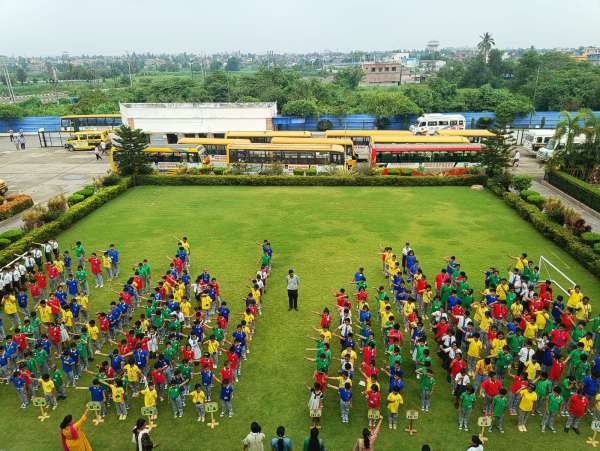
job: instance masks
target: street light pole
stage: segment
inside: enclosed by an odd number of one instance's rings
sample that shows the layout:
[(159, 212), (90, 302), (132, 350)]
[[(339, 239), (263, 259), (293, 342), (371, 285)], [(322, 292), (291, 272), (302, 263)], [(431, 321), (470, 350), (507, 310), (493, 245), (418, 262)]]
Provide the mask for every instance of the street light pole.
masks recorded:
[(528, 125), (528, 129), (532, 128), (531, 127), (533, 113), (535, 112), (535, 101), (537, 92), (539, 77), (541, 67), (541, 63), (540, 65), (538, 65), (535, 83), (534, 88), (533, 96), (532, 97), (533, 109), (530, 113), (529, 121)]

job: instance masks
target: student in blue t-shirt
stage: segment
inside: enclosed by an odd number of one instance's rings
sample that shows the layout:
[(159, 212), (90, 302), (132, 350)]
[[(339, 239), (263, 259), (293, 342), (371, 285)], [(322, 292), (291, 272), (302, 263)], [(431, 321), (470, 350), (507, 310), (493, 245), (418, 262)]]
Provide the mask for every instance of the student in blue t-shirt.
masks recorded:
[(113, 277), (118, 277), (119, 273), (119, 252), (116, 248), (114, 244), (111, 243), (107, 252), (108, 255), (111, 259), (111, 266)]
[(104, 387), (100, 383), (100, 382), (96, 377), (93, 381), (91, 386), (87, 387), (76, 387), (76, 389), (83, 390), (89, 390), (92, 402), (96, 402), (100, 403), (100, 409), (99, 414), (102, 418), (106, 416), (105, 391)]
[(221, 408), (221, 412), (220, 416), (223, 417), (227, 414), (231, 418), (233, 415), (232, 401), (233, 395), (233, 386), (228, 383), (230, 382), (226, 379), (224, 379), (221, 387), (220, 394)]
[(329, 387), (338, 390), (339, 397), (340, 403), (340, 415), (342, 423), (348, 423), (351, 405), (352, 395), (352, 387), (350, 382), (346, 382), (343, 387), (337, 387), (333, 385), (328, 384)]
[(28, 403), (28, 397), (26, 391), (26, 383), (24, 378), (19, 371), (15, 371), (9, 379), (9, 382), (12, 383), (16, 390), (21, 404), (22, 409), (26, 408)]
[(73, 358), (70, 353), (68, 349), (65, 349), (62, 354), (60, 358), (62, 366), (63, 371), (67, 377), (67, 381), (65, 385), (67, 387), (72, 386), (70, 387), (75, 387), (74, 366), (77, 362)]
[(69, 251), (64, 251), (63, 256), (63, 262), (65, 270), (68, 276), (73, 274), (72, 265), (72, 258), (69, 253)]
[(78, 283), (76, 279), (75, 280), (72, 274), (70, 274), (67, 279), (66, 282), (68, 294), (71, 296), (77, 296), (78, 294)]
[(16, 299), (19, 310), (23, 313), (25, 317), (29, 317), (29, 312), (27, 308), (28, 306), (28, 296), (24, 288), (22, 287), (21, 287), (16, 295)]

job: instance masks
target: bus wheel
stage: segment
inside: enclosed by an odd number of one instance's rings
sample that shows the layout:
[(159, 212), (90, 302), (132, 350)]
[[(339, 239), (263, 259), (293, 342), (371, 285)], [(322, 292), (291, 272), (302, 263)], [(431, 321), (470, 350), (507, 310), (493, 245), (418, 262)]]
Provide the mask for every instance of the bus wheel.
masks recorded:
[(67, 147), (66, 145), (66, 150), (72, 152), (74, 151), (74, 147), (70, 145), (68, 145)]

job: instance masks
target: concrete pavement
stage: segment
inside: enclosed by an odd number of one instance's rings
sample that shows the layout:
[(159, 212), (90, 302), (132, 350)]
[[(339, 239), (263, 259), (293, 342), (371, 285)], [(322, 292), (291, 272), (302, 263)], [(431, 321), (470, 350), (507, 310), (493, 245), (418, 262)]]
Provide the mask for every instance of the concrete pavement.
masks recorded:
[(521, 158), (519, 167), (511, 169), (514, 174), (527, 174), (533, 178), (531, 189), (538, 192), (545, 197), (559, 198), (564, 205), (577, 211), (585, 220), (591, 226), (593, 231), (600, 232), (600, 214), (557, 188), (551, 185), (544, 180), (544, 165), (525, 149), (521, 149)]
[[(109, 164), (108, 157), (103, 157), (102, 161), (97, 161), (92, 151), (69, 152), (62, 148), (40, 148), (39, 143), (36, 136), (26, 137), (28, 145), (26, 151), (17, 151), (8, 138), (0, 138), (0, 178), (6, 182), (9, 188), (8, 194), (24, 193), (31, 196), (36, 204), (46, 202), (49, 198), (62, 193), (69, 195), (92, 181), (93, 177), (105, 175), (109, 170)], [(21, 226), (20, 214), (5, 221), (0, 222), (0, 231)]]

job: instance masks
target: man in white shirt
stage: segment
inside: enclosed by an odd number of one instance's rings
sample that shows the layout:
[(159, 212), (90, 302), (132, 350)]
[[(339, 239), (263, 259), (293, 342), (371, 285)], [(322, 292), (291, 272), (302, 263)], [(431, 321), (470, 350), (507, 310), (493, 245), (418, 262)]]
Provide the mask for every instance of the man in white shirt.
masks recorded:
[(298, 310), (298, 299), (299, 277), (294, 273), (293, 269), (290, 269), (286, 277), (288, 296), (289, 307), (288, 310), (289, 311), (293, 309)]

